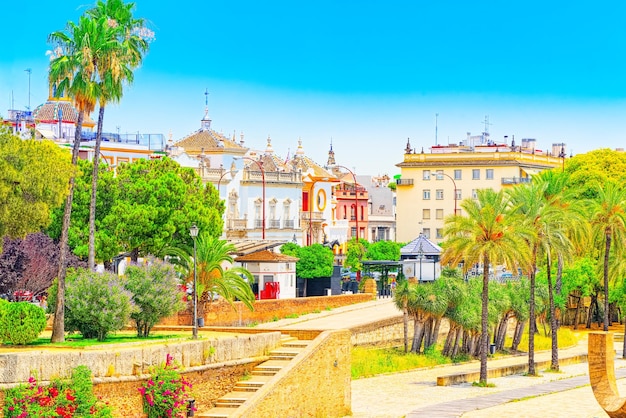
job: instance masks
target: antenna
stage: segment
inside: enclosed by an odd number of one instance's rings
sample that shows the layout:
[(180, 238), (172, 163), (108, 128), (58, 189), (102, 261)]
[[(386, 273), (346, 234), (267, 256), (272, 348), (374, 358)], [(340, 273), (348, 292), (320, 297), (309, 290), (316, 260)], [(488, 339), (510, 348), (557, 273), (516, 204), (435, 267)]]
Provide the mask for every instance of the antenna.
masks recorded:
[(208, 88), (206, 88), (205, 91), (205, 106), (208, 107), (208, 94), (209, 96)]
[(438, 143), (438, 113), (435, 114), (436, 118), (435, 140), (435, 144), (437, 147)]
[(31, 106), (30, 100), (31, 98), (31, 77), (32, 69), (30, 68), (23, 70), (28, 73), (28, 105), (27, 110), (29, 110), (30, 112)]
[(489, 121), (489, 115), (485, 115), (485, 118), (483, 124), (485, 125), (483, 133), (487, 135), (489, 134), (489, 126), (492, 125)]

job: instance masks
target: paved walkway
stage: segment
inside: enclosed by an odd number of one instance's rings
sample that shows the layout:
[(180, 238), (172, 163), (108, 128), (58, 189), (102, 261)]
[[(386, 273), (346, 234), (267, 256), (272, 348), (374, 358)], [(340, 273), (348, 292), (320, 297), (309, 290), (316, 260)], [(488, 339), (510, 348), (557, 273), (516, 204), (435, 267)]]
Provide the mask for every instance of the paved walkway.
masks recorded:
[[(566, 418), (577, 417), (588, 418), (608, 417), (595, 400), (589, 384), (586, 363), (564, 366), (559, 374), (540, 371), (541, 377), (530, 377), (517, 375), (488, 380), (496, 386), (491, 388), (480, 388), (465, 384), (443, 387), (436, 386), (436, 376), (479, 370), (478, 361), (456, 365), (450, 365), (361, 379), (352, 381), (352, 418), (384, 418), (453, 417), (476, 418), (515, 416), (532, 418), (537, 417)], [(361, 325), (372, 321), (400, 315), (390, 298), (373, 301), (260, 325), (267, 328), (338, 329)], [(615, 363), (620, 393), (626, 393), (626, 360), (621, 359), (622, 342), (615, 344), (617, 355)], [(489, 368), (527, 362), (527, 356), (512, 356), (488, 361)], [(560, 350), (560, 359), (587, 352), (587, 339), (574, 347)], [(550, 360), (550, 351), (536, 353), (536, 361)]]

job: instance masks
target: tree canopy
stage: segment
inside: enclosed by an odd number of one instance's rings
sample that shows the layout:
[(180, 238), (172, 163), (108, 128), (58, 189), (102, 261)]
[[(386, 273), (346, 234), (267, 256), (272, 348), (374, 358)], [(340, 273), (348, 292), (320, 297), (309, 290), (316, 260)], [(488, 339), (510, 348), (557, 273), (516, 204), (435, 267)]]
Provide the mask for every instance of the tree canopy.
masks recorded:
[(332, 276), (333, 270), (334, 254), (329, 248), (317, 243), (310, 246), (301, 247), (294, 243), (287, 243), (281, 247), (282, 254), (291, 255), (300, 259), (296, 264), (296, 273), (298, 277), (305, 279), (328, 277)]

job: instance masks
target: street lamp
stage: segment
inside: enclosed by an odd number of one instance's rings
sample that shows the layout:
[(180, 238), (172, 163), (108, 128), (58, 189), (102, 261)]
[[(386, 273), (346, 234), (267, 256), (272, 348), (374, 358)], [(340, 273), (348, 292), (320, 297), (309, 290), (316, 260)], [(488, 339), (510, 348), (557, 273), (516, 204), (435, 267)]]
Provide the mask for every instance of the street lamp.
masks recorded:
[(357, 182), (356, 177), (353, 171), (344, 166), (340, 165), (334, 165), (335, 167), (342, 168), (348, 171), (352, 175), (354, 183), (355, 193), (355, 217), (356, 237), (356, 241), (358, 245), (359, 237), (358, 214), (358, 209), (359, 205), (357, 189)]
[(198, 339), (198, 327), (197, 306), (198, 302), (197, 295), (197, 272), (196, 249), (196, 239), (198, 235), (199, 229), (194, 222), (190, 230), (190, 236), (192, 237), (194, 246), (194, 253), (193, 257), (194, 261), (194, 266), (193, 273), (194, 271), (193, 286), (193, 339)]
[(564, 164), (566, 155), (565, 152), (565, 148), (564, 150), (565, 143), (561, 143), (561, 149), (559, 155), (559, 156), (562, 160), (562, 172), (564, 172)]
[(453, 182), (454, 190), (454, 215), (458, 214), (457, 213), (457, 189), (455, 180), (449, 175), (445, 173), (442, 172), (438, 174), (441, 174), (447, 177)]
[[(247, 157), (238, 157), (240, 158), (252, 161), (258, 166), (261, 172), (262, 178), (262, 239), (265, 240), (265, 203), (266, 189), (265, 172), (263, 168), (262, 163), (254, 159)], [(236, 156), (235, 159), (239, 159)]]

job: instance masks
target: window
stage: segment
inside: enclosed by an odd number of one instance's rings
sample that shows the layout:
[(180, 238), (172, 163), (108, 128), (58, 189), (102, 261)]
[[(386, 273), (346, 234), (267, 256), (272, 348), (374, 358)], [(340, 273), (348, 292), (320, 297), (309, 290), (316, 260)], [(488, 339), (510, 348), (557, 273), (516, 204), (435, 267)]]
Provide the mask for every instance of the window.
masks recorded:
[(430, 180), (430, 170), (423, 170), (423, 180)]
[(444, 194), (443, 189), (437, 189), (436, 192), (436, 199), (439, 200), (443, 200), (444, 198)]
[(436, 219), (443, 219), (444, 215), (443, 214), (443, 209), (436, 209)]
[(423, 209), (423, 214), (422, 218), (426, 220), (430, 219), (430, 209)]
[(442, 239), (443, 237), (443, 232), (442, 228), (437, 228), (436, 231), (436, 238), (438, 239)]
[(454, 172), (454, 179), (457, 180), (461, 180), (462, 178), (462, 170), (458, 169), (455, 169)]
[(493, 180), (494, 176), (494, 170), (492, 169), (486, 169), (486, 179), (489, 180)]
[(480, 170), (478, 169), (473, 169), (472, 172), (472, 179), (475, 180), (480, 180)]
[(456, 189), (455, 192), (456, 200), (458, 201), (462, 200), (462, 190), (460, 189)]
[(423, 234), (425, 238), (430, 239), (430, 228), (424, 228), (423, 230)]
[(473, 199), (477, 199), (477, 191), (476, 189), (472, 189), (472, 197)]
[(426, 200), (430, 200), (430, 190), (428, 189), (424, 189), (423, 192), (423, 199)]
[(444, 176), (443, 175), (443, 170), (437, 170), (436, 173), (436, 179), (439, 180), (443, 180)]

